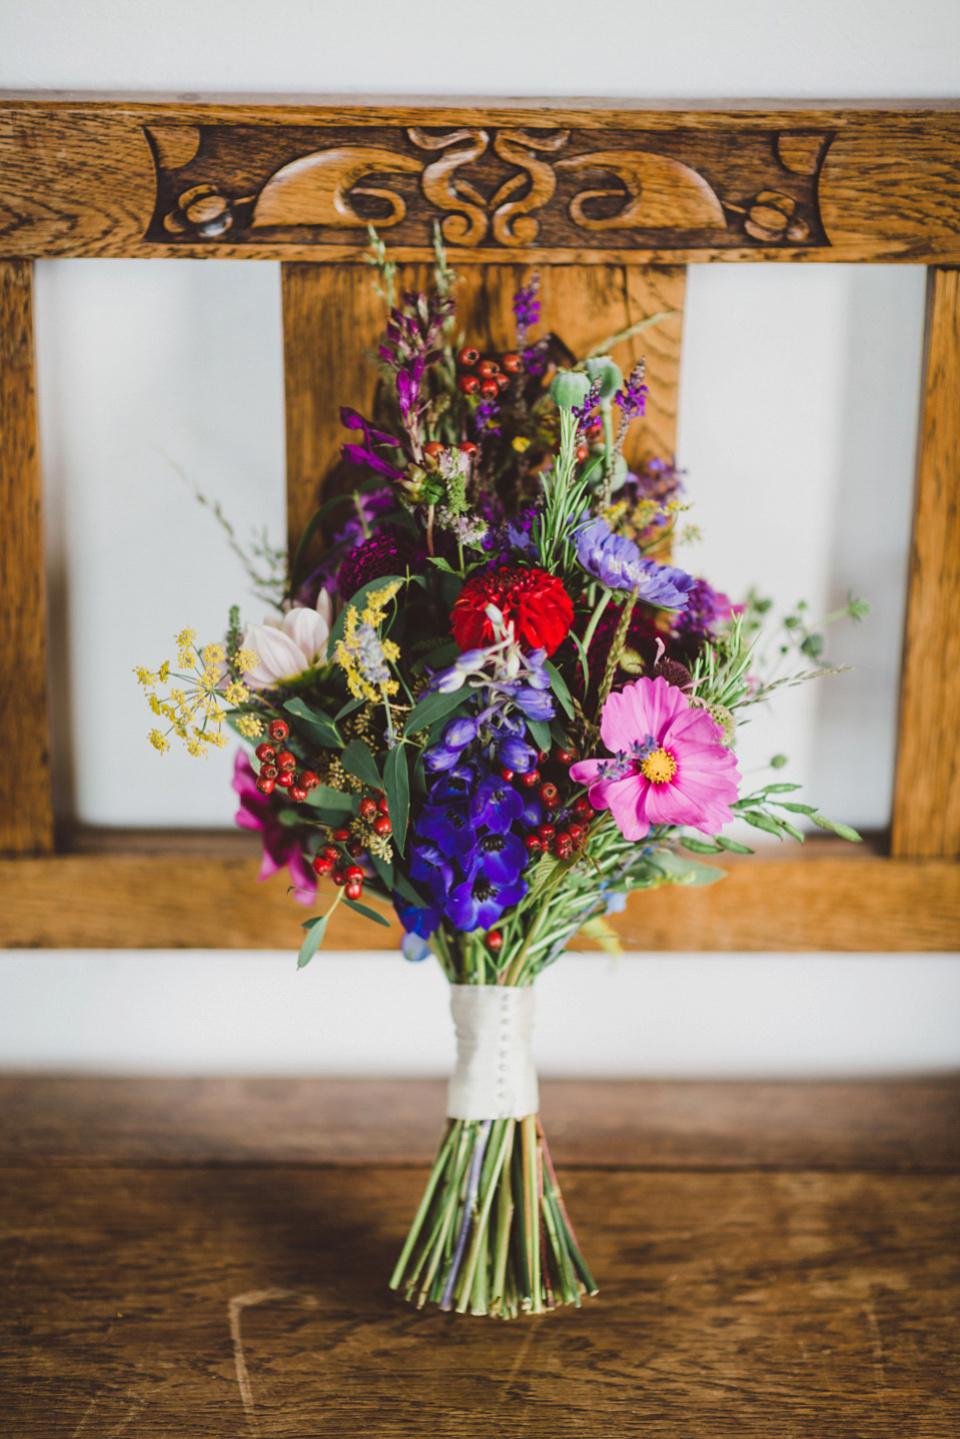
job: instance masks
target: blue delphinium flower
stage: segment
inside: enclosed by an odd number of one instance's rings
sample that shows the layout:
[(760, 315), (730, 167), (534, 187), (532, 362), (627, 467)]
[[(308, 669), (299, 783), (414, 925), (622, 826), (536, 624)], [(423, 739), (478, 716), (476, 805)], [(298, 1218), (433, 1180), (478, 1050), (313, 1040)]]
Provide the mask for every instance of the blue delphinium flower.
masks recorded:
[(457, 928), (466, 931), (478, 929), (488, 929), (498, 921), (506, 909), (518, 903), (526, 893), (526, 883), (521, 878), (502, 886), (481, 873), (453, 888), (446, 907), (447, 915)]

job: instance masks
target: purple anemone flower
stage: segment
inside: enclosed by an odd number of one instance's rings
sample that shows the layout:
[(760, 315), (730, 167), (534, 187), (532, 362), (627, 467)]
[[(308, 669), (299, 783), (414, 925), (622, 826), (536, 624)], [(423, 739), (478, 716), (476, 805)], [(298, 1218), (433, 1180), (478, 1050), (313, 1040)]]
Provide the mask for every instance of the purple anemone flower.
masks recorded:
[(681, 609), (687, 602), (689, 593), (695, 585), (694, 578), (678, 568), (661, 564), (642, 556), (637, 546), (628, 538), (614, 534), (605, 520), (598, 517), (579, 528), (576, 539), (578, 560), (585, 570), (611, 589), (631, 592), (646, 603), (666, 609)]

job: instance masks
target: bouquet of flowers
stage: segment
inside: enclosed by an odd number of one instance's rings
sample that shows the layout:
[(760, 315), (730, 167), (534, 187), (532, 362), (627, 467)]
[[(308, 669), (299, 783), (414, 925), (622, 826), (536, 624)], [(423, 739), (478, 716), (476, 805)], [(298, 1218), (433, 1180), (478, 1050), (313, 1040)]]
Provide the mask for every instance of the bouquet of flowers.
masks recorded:
[[(297, 898), (321, 911), (305, 922), (300, 966), (312, 960), (339, 905), (382, 925), (392, 908), (402, 922), (407, 959), (435, 955), (449, 981), (459, 1045), (445, 1134), (390, 1284), (414, 1303), (504, 1317), (579, 1303), (596, 1288), (569, 1220), (542, 1128), (530, 1045), (534, 981), (580, 930), (615, 945), (607, 917), (635, 890), (721, 878), (693, 855), (749, 849), (720, 832), (736, 816), (772, 834), (802, 839), (800, 816), (856, 839), (791, 796), (796, 786), (773, 782), (744, 795), (734, 746), (740, 714), (772, 688), (751, 672), (758, 616), (667, 561), (681, 503), (681, 479), (674, 465), (655, 460), (631, 472), (622, 453), (628, 425), (645, 411), (643, 366), (625, 378), (606, 354), (577, 362), (556, 335), (530, 336), (539, 319), (536, 280), (516, 293), (516, 345), (492, 355), (454, 337), (452, 277), (441, 257), (433, 293), (391, 296), (373, 416), (342, 410), (356, 484), (323, 504), (298, 546), (273, 618), (244, 627), (234, 608), (225, 641), (198, 649), (192, 630), (178, 636), (178, 670), (138, 671), (155, 713), (168, 724), (150, 737), (163, 750), (172, 730), (194, 753), (224, 742), (227, 722), (256, 748), (236, 763), (240, 823), (262, 833), (265, 874), (287, 865)], [(388, 286), (394, 274), (379, 252)]]

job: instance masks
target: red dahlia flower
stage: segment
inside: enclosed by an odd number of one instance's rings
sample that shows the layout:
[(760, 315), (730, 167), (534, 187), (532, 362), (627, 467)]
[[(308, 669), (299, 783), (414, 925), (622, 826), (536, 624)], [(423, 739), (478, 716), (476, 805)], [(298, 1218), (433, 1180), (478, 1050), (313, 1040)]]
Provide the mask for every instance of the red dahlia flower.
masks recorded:
[(570, 630), (573, 618), (573, 604), (561, 581), (539, 568), (508, 567), (490, 573), (474, 576), (467, 581), (453, 607), (451, 620), (454, 637), (463, 651), (492, 644), (496, 637), (492, 623), (485, 609), (492, 602), (507, 619), (513, 621), (518, 639), (527, 650), (544, 649), (549, 656), (557, 649)]

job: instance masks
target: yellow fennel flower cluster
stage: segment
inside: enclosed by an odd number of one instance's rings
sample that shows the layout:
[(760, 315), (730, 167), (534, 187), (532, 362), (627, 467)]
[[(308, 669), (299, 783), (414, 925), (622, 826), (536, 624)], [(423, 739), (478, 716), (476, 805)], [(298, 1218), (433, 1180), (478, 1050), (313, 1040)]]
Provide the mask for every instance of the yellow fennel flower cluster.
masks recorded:
[(343, 668), (352, 696), (374, 702), (395, 695), (399, 688), (397, 681), (390, 676), (389, 664), (400, 658), (400, 649), (392, 640), (381, 640), (377, 630), (386, 617), (386, 608), (401, 587), (401, 582), (395, 581), (380, 590), (367, 594), (365, 607), (361, 612), (353, 605), (347, 606), (343, 635), (336, 645), (336, 661)]
[[(229, 743), (223, 727), (227, 716), (250, 698), (250, 692), (239, 680), (230, 679), (224, 645), (212, 644), (198, 649), (194, 629), (184, 629), (175, 638), (180, 672), (173, 672), (170, 662), (165, 662), (155, 671), (139, 665), (134, 672), (145, 690), (152, 713), (167, 722), (167, 729), (155, 728), (149, 732), (150, 743), (161, 753), (169, 749), (171, 733), (184, 742), (190, 755), (206, 755), (211, 748), (223, 748)], [(245, 737), (254, 738), (262, 732), (262, 724), (258, 716), (246, 714), (236, 717), (237, 728)], [(242, 672), (256, 663), (256, 655), (242, 652), (237, 658), (237, 669)], [(163, 689), (172, 678), (175, 682), (165, 694)]]

